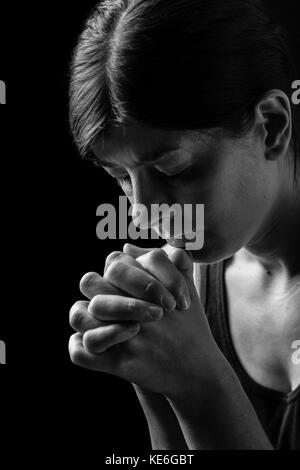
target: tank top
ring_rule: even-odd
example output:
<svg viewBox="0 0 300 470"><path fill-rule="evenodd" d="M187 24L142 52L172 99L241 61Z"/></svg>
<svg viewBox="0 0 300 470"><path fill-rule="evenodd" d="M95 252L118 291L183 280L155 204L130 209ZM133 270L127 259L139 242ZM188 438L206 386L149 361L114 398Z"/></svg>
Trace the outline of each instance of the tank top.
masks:
<svg viewBox="0 0 300 470"><path fill-rule="evenodd" d="M300 386L290 393L286 393L268 388L257 383L250 377L242 365L235 350L231 336L228 318L224 273L224 265L226 260L208 265L194 263L194 281L209 323L212 334L218 346L235 371L244 390L253 406L265 432L275 450L300 450Z"/></svg>

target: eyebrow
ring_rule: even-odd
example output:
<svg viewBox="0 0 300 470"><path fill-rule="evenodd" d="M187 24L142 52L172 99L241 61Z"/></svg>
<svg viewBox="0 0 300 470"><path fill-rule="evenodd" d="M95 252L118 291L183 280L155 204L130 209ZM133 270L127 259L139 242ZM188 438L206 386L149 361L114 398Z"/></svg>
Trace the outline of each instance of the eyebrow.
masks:
<svg viewBox="0 0 300 470"><path fill-rule="evenodd" d="M174 147L176 146L172 147L162 147L155 151L154 157L153 159L153 155L144 157L143 161L136 163L136 166L139 166L145 163L156 163L161 159L162 159L165 154L180 150L180 147ZM116 163L112 163L106 160L100 159L95 155L94 163L98 166L105 167L113 168L117 168L121 166Z"/></svg>

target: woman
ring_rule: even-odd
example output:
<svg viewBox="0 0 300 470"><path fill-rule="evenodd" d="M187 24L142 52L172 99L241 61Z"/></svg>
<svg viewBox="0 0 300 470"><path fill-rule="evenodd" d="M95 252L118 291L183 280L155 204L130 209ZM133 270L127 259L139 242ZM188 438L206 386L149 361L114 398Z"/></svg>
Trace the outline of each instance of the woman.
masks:
<svg viewBox="0 0 300 470"><path fill-rule="evenodd" d="M72 62L70 97L70 115L73 135L81 153L106 169L119 183L132 204L142 203L147 207L154 203L205 204L204 246L201 250L188 252L170 238L163 249L145 251L130 245L108 257L103 276L91 272L81 280L81 291L89 300L77 302L70 311L70 323L77 333L71 337L69 349L72 361L80 366L110 373L133 383L148 422L153 448L170 449L300 449L300 365L293 354L300 338L300 288L299 221L300 215L299 152L297 132L297 107L290 105L291 85L297 77L285 35L258 1L251 0L108 0L100 3L87 22L79 40Z"/></svg>

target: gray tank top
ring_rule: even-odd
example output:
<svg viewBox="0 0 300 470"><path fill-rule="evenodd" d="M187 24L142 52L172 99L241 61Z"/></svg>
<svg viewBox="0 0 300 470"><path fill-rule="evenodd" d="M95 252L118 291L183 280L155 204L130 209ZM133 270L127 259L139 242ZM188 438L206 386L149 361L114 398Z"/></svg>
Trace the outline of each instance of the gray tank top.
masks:
<svg viewBox="0 0 300 470"><path fill-rule="evenodd" d="M291 393L285 393L267 388L255 382L248 374L242 365L235 350L231 337L229 326L227 307L226 293L224 281L224 268L225 260L208 265L202 264L194 264L194 279L196 288L199 294L213 335L220 349L235 371L248 397L251 402L270 441L275 449L280 450L300 450L300 386Z"/></svg>

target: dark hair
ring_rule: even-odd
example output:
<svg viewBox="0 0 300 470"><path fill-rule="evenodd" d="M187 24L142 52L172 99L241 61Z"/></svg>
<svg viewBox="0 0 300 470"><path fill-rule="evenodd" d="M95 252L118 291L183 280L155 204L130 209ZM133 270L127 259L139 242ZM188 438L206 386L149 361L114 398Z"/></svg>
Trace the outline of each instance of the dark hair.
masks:
<svg viewBox="0 0 300 470"><path fill-rule="evenodd" d="M291 55L287 36L258 0L104 0L99 3L87 21L74 52L71 65L70 102L70 120L73 136L81 154L86 157L91 153L93 144L103 135L108 125L135 122L160 128L176 130L198 130L219 127L239 135L247 130L253 121L255 104L262 94L272 89L282 89L290 98L292 82L297 79L297 72ZM296 125L296 106L292 105L293 121L293 141L295 149L295 176L297 172L299 149Z"/></svg>

